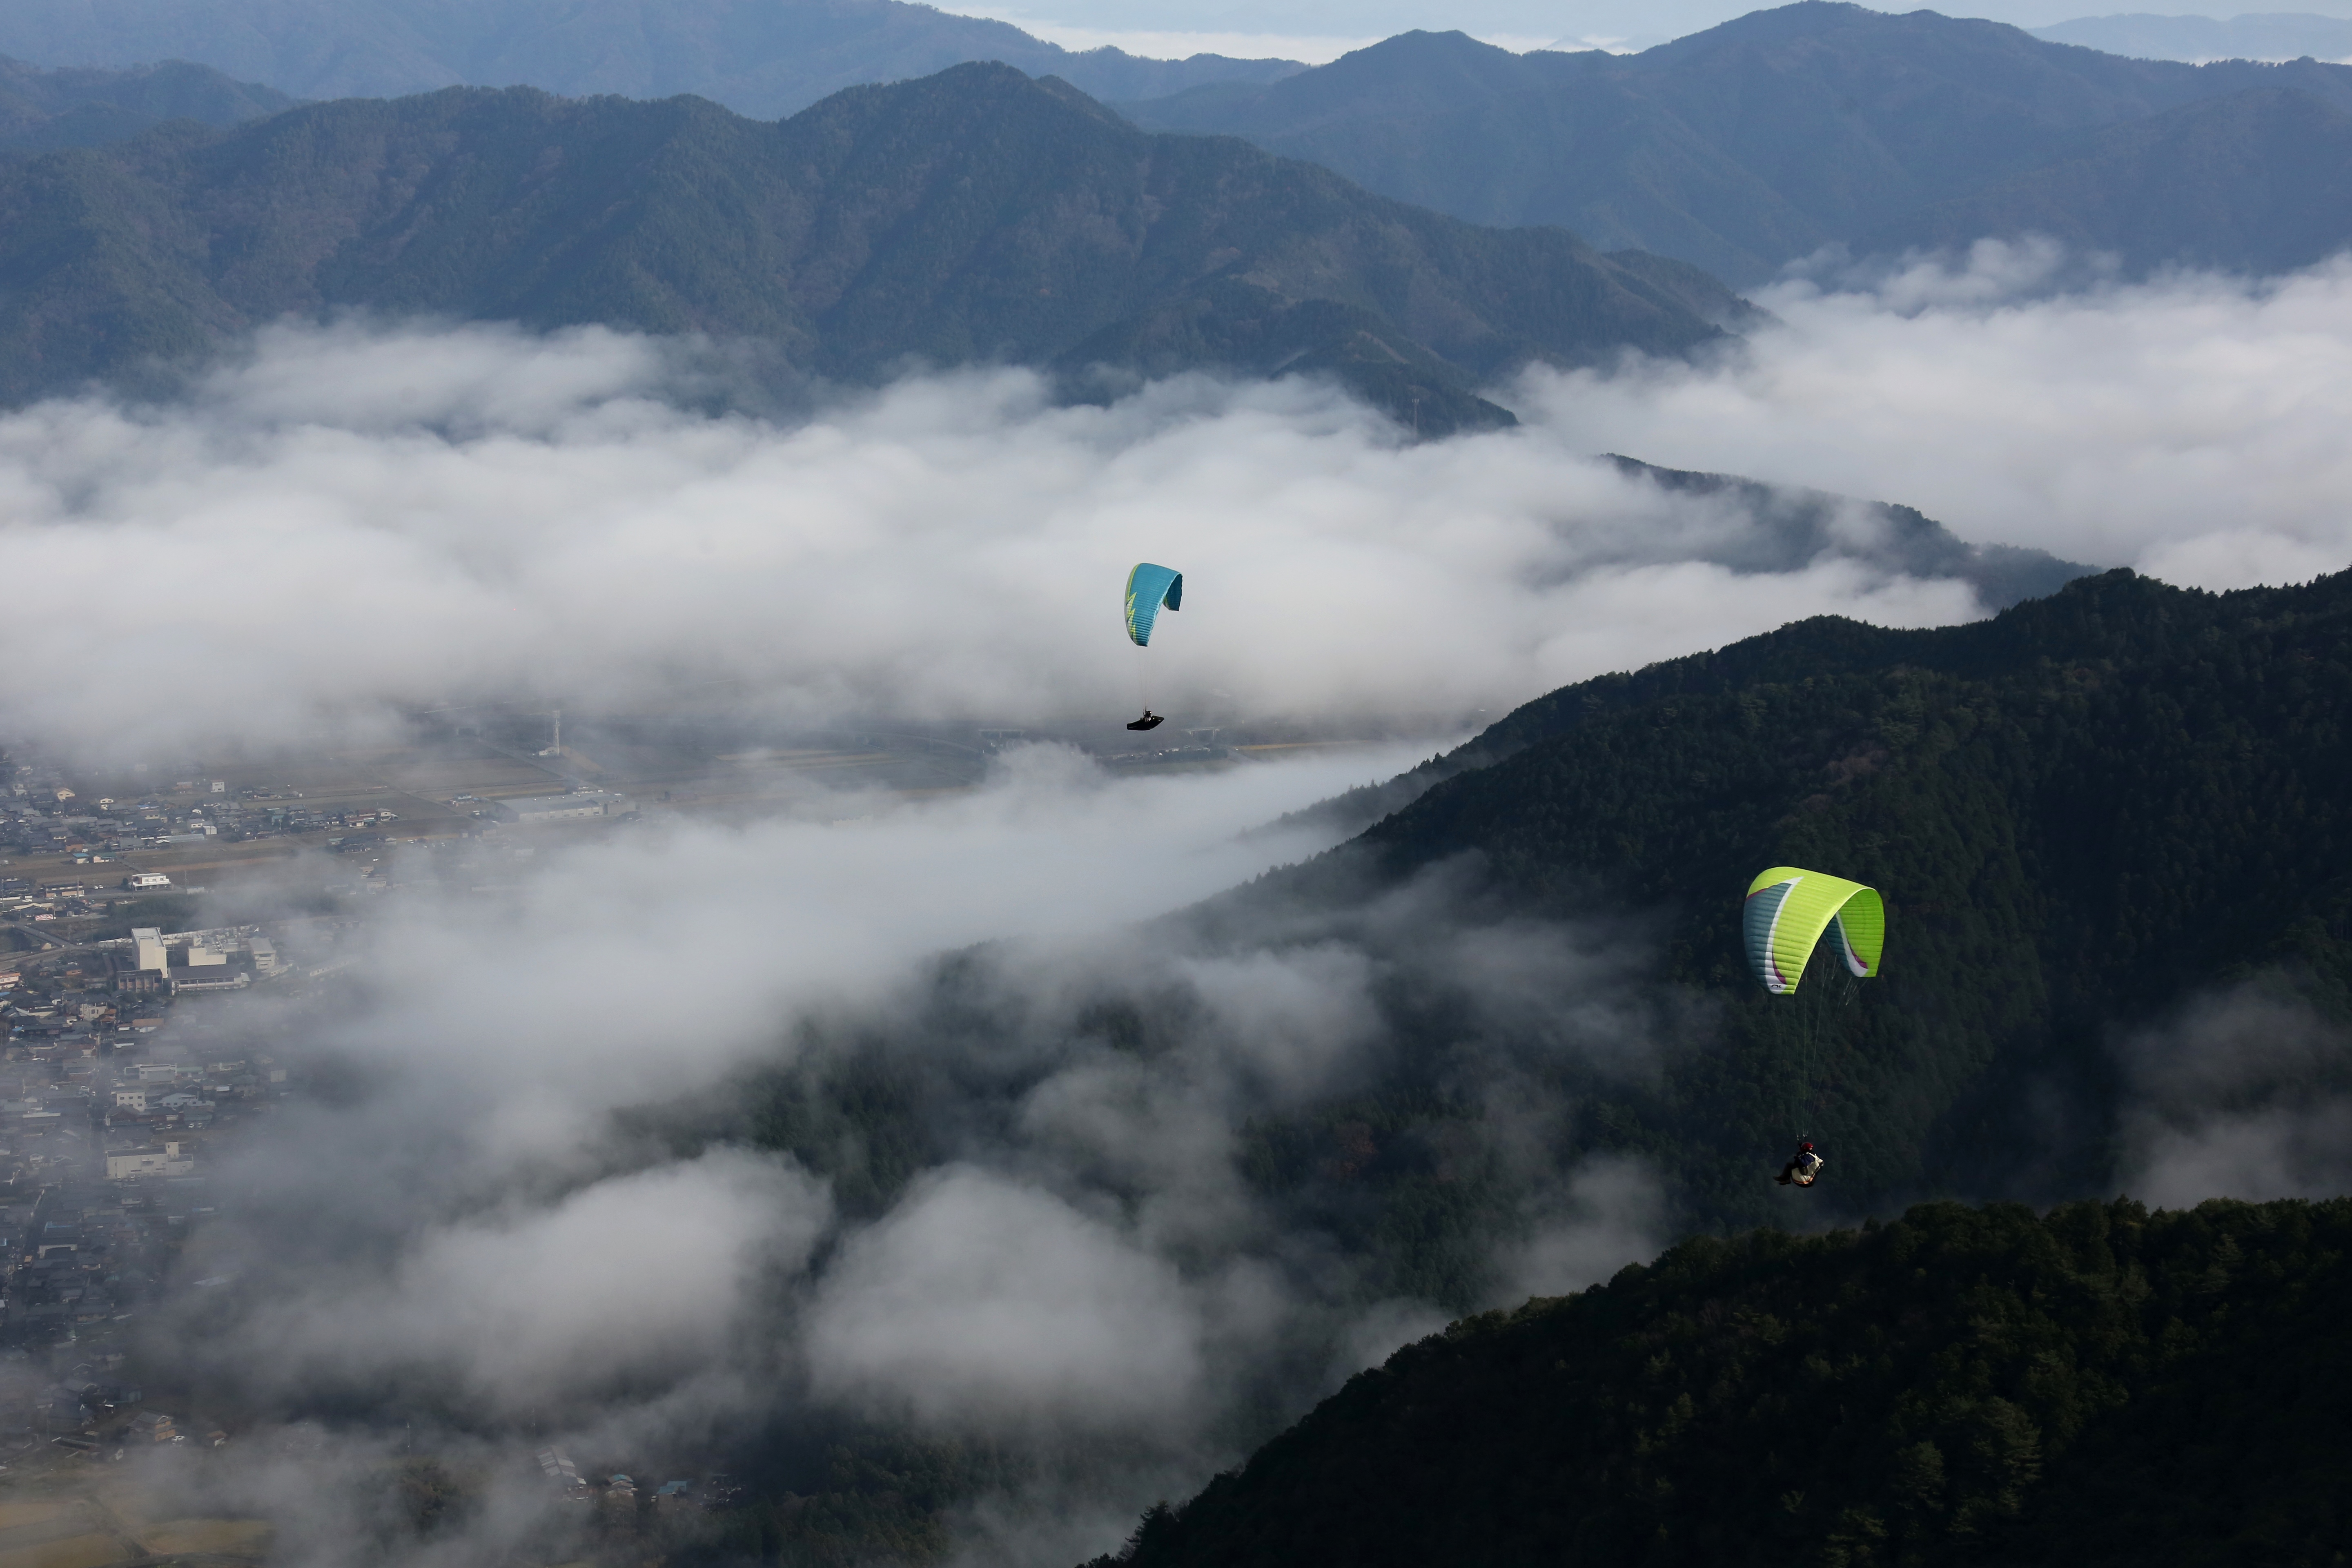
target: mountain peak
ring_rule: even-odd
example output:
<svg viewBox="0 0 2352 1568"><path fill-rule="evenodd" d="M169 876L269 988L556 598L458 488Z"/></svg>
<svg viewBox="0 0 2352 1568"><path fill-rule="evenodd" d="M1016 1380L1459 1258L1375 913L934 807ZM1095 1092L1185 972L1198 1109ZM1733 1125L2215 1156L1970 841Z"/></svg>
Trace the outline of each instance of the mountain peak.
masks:
<svg viewBox="0 0 2352 1568"><path fill-rule="evenodd" d="M407 100L325 102L188 147L148 139L83 166L73 192L23 168L0 168L0 205L83 237L86 249L0 239L0 286L16 304L0 352L0 388L17 395L221 339L250 322L335 307L767 339L807 374L864 381L910 364L1024 363L1084 377L1098 363L1132 374L1202 368L1334 376L1427 435L1510 419L1474 388L1531 360L1581 364L1624 351L1678 354L1722 335L1707 318L1731 319L1713 281L1601 256L1559 230L1487 231L1364 193L1333 174L1223 139L1147 135L1065 82L979 61L905 83L850 89L783 122L748 121L701 98L558 100L533 89L453 88ZM115 209L148 215L137 227L100 221Z"/></svg>

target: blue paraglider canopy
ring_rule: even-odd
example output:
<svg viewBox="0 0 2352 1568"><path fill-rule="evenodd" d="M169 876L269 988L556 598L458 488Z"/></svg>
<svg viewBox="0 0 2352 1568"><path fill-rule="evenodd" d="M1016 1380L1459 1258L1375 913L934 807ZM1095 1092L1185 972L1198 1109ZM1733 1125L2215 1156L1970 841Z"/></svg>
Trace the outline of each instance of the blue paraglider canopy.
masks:
<svg viewBox="0 0 2352 1568"><path fill-rule="evenodd" d="M1157 615L1162 605L1171 612L1181 609L1183 574L1167 567L1147 563L1137 564L1130 572L1125 593L1125 611L1127 628L1131 640L1139 647L1148 647Z"/></svg>

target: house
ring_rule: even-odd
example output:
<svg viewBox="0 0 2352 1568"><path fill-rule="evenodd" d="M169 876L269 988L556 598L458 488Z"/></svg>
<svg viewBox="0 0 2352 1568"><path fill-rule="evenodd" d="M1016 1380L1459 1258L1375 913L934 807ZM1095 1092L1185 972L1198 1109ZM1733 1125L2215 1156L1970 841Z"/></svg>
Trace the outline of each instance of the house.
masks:
<svg viewBox="0 0 2352 1568"><path fill-rule="evenodd" d="M173 1416L157 1412L142 1411L132 1417L125 1432L128 1437L159 1443L174 1441L178 1435Z"/></svg>

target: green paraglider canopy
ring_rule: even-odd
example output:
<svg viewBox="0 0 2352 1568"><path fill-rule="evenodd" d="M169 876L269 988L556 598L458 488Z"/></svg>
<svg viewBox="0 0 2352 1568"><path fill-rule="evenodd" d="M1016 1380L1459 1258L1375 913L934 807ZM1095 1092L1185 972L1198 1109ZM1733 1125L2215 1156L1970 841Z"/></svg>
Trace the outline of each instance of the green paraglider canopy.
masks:
<svg viewBox="0 0 2352 1568"><path fill-rule="evenodd" d="M1798 868L1776 867L1760 873L1751 883L1745 903L1743 921L1748 960L1759 981L1775 995L1796 992L1807 963L1826 931L1834 935L1835 951L1853 975L1868 978L1879 973L1885 931L1885 905L1877 890L1850 880Z"/></svg>

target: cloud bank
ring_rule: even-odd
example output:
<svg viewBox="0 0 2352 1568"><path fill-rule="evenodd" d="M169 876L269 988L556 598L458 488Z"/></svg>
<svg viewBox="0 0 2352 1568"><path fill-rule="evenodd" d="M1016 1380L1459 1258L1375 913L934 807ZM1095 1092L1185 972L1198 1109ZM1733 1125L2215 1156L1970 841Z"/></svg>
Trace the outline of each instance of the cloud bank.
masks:
<svg viewBox="0 0 2352 1568"><path fill-rule="evenodd" d="M2352 448L2340 436L2352 416L2352 260L2263 280L2185 273L2132 285L2096 281L2096 267L2046 243L1982 242L1963 257L1920 258L1868 277L1837 272L1788 281L1757 296L1779 317L1736 362L1699 369L1653 364L1632 374L1531 375L1524 390L1546 424L1578 429L1588 441L1658 462L1893 500L1918 507L1971 542L2037 546L2074 561L2130 566L2173 583L2219 589L2302 580L2352 564Z"/></svg>
<svg viewBox="0 0 2352 1568"><path fill-rule="evenodd" d="M2328 1019L2283 975L2272 975L2191 1000L2173 1018L2119 1041L2116 1053L2129 1094L2121 1126L2126 1190L2156 1206L2186 1207L2212 1197L2252 1201L2336 1196L2352 1189L2352 1033Z"/></svg>
<svg viewBox="0 0 2352 1568"><path fill-rule="evenodd" d="M1639 932L1507 921L1477 907L1475 879L1449 870L1327 921L1205 941L1150 921L1322 842L1244 829L1412 759L1402 747L1317 755L1202 776L1111 780L1064 747L1011 752L976 790L938 799L845 798L862 819L842 828L778 818L725 829L684 821L539 856L497 897L446 896L412 861L363 940L364 989L314 1012L262 993L227 1002L226 1032L252 1031L344 1086L288 1106L214 1163L221 1215L199 1233L181 1273L215 1277L148 1328L158 1354L233 1386L261 1414L426 1412L496 1477L473 1544L547 1542L549 1494L498 1458L551 1440L629 1466L736 1439L765 1424L821 1432L846 1422L983 1446L1008 1467L963 1518L969 1549L1006 1562L1102 1550L1153 1497L1189 1489L1356 1369L1444 1323L1462 1304L1381 1276L1341 1232L1371 1161L1428 1155L1389 1131L1341 1125L1306 1185L1273 1194L1249 1174L1253 1118L1312 1111L1415 1048L1391 994L1462 999L1434 1072L1492 1108L1486 1125L1436 1153L1501 1194L1491 1231L1465 1236L1460 1288L1475 1304L1580 1287L1657 1249L1669 1224L1655 1173L1638 1163L1564 1157L1559 1064L1621 1078L1702 1037L1608 992L1642 961ZM798 1089L835 1131L780 1149L745 1137ZM895 1122L845 1116L862 1081L906 1102ZM902 1176L879 1179L863 1144L890 1135L912 1152ZM722 1131L681 1151L677 1128ZM303 1562L358 1560L320 1543Z"/></svg>
<svg viewBox="0 0 2352 1568"><path fill-rule="evenodd" d="M692 346L590 329L535 339L494 327L378 330L350 324L264 331L250 355L166 406L57 400L0 416L0 526L17 580L38 586L0 628L0 655L45 672L0 690L0 724L91 747L182 744L208 734L283 737L383 710L530 692L626 712L700 698L789 721L856 715L1019 721L1129 711L1143 679L1155 704L1303 716L1458 712L1511 705L1564 682L1832 610L1901 625L1945 622L1981 613L1965 582L1905 576L1860 536L1759 562L1756 522L1724 500L1669 495L1596 461L1577 421L1419 447L1329 387L1300 381L1234 386L1194 376L1153 385L1108 407L1052 407L1037 377L1013 370L913 379L793 424L707 408L713 363ZM1120 633L1119 584L1141 558L1186 571L1187 602L1144 655Z"/></svg>

